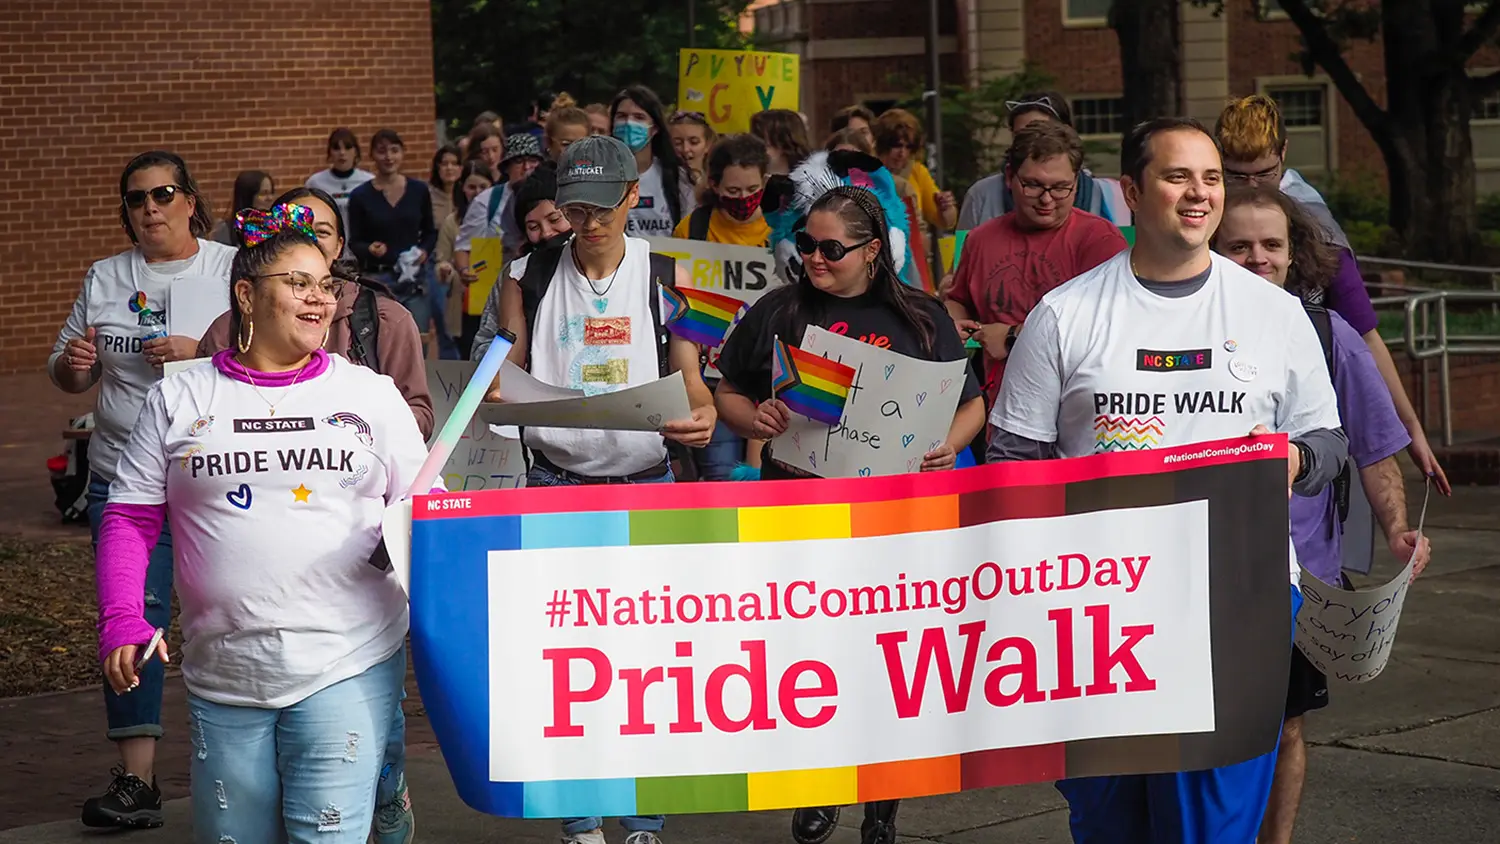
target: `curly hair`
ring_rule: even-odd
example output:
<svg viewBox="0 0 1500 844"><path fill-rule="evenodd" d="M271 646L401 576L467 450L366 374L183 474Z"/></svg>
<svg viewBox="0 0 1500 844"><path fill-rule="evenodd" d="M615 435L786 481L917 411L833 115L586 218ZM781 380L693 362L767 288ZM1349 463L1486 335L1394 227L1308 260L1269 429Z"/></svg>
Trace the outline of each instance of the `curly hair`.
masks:
<svg viewBox="0 0 1500 844"><path fill-rule="evenodd" d="M918 118L909 111L898 108L891 108L881 113L871 127L877 153L884 154L900 144L905 144L914 149L920 149L924 143L923 127Z"/></svg>
<svg viewBox="0 0 1500 844"><path fill-rule="evenodd" d="M1256 94L1231 101L1222 112L1216 123L1214 134L1225 160L1252 161L1272 154L1281 155L1286 146L1286 127L1279 108L1274 99L1262 94Z"/></svg>
<svg viewBox="0 0 1500 844"><path fill-rule="evenodd" d="M1236 207L1247 206L1279 210L1287 220L1290 263L1284 289L1309 301L1319 302L1339 269L1340 258L1338 247L1332 244L1328 234L1317 221L1299 202L1283 193L1274 185L1254 185L1250 186L1232 186L1227 192L1224 207L1225 216ZM1213 244L1216 249L1220 246L1220 234L1216 233Z"/></svg>

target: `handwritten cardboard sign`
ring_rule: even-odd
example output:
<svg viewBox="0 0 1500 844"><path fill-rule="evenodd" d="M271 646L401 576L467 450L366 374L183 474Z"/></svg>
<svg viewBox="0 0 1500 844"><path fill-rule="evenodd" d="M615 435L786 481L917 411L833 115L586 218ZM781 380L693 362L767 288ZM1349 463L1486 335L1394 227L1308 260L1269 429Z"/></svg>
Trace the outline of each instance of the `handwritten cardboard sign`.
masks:
<svg viewBox="0 0 1500 844"><path fill-rule="evenodd" d="M752 306L769 291L786 283L785 279L775 271L775 257L765 248L723 244L684 239L649 237L652 251L672 256L679 266L687 270L694 287L734 297ZM721 377L716 365L723 344L709 350L704 375L709 378ZM731 326L725 337L733 333L735 326Z"/></svg>
<svg viewBox="0 0 1500 844"><path fill-rule="evenodd" d="M923 456L947 439L966 376L966 361L933 362L919 360L814 326L808 326L799 347L854 367L856 374L840 425L829 427L794 413L787 431L772 442L776 460L824 478L891 475L919 471Z"/></svg>
<svg viewBox="0 0 1500 844"><path fill-rule="evenodd" d="M800 82L799 58L796 54L749 51L698 49L682 49L679 53L678 109L703 113L712 127L721 134L748 132L751 114L772 109L798 110Z"/></svg>
<svg viewBox="0 0 1500 844"><path fill-rule="evenodd" d="M472 491L492 489L511 489L525 486L526 469L519 432L512 432L510 437L503 436L477 417L471 422L443 469L442 476L446 488L451 491ZM468 361L428 360L426 364L429 389L431 393L436 422L434 432L440 431L478 364Z"/></svg>
<svg viewBox="0 0 1500 844"><path fill-rule="evenodd" d="M1304 568L1302 574L1303 607L1296 618L1296 643L1308 660L1331 681L1352 684L1368 682L1381 674L1389 661L1413 569L1410 563L1395 579L1373 590L1345 590L1320 582Z"/></svg>

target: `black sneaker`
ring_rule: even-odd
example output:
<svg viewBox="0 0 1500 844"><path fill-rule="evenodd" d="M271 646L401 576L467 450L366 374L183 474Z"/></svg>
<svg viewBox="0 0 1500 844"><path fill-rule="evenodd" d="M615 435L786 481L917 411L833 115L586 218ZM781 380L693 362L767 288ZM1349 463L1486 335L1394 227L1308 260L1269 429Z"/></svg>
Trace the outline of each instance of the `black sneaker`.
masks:
<svg viewBox="0 0 1500 844"><path fill-rule="evenodd" d="M162 802L160 792L154 782L149 785L139 778L124 771L122 767L115 767L111 772L115 778L102 796L88 799L82 809L82 823L87 827L151 829L163 826Z"/></svg>

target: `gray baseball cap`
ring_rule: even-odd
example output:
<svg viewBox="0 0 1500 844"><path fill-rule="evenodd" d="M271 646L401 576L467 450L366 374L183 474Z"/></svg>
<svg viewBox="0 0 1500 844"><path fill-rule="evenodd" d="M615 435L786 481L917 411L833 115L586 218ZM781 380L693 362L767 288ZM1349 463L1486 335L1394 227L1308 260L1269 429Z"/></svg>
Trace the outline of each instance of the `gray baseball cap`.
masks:
<svg viewBox="0 0 1500 844"><path fill-rule="evenodd" d="M595 135L577 141L567 147L557 169L557 194L555 202L558 207L574 204L581 204L604 208L614 208L620 204L630 183L638 181L639 177L635 156L625 144L614 137Z"/></svg>

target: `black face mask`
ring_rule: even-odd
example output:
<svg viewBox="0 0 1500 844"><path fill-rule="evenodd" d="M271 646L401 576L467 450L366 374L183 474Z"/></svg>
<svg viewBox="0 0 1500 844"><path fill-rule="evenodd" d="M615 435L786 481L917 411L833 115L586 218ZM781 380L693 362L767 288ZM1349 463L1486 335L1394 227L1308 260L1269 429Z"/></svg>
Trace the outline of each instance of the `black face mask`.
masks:
<svg viewBox="0 0 1500 844"><path fill-rule="evenodd" d="M572 236L572 232L564 232L534 243L529 243L528 254L531 252L558 249L562 248Z"/></svg>

